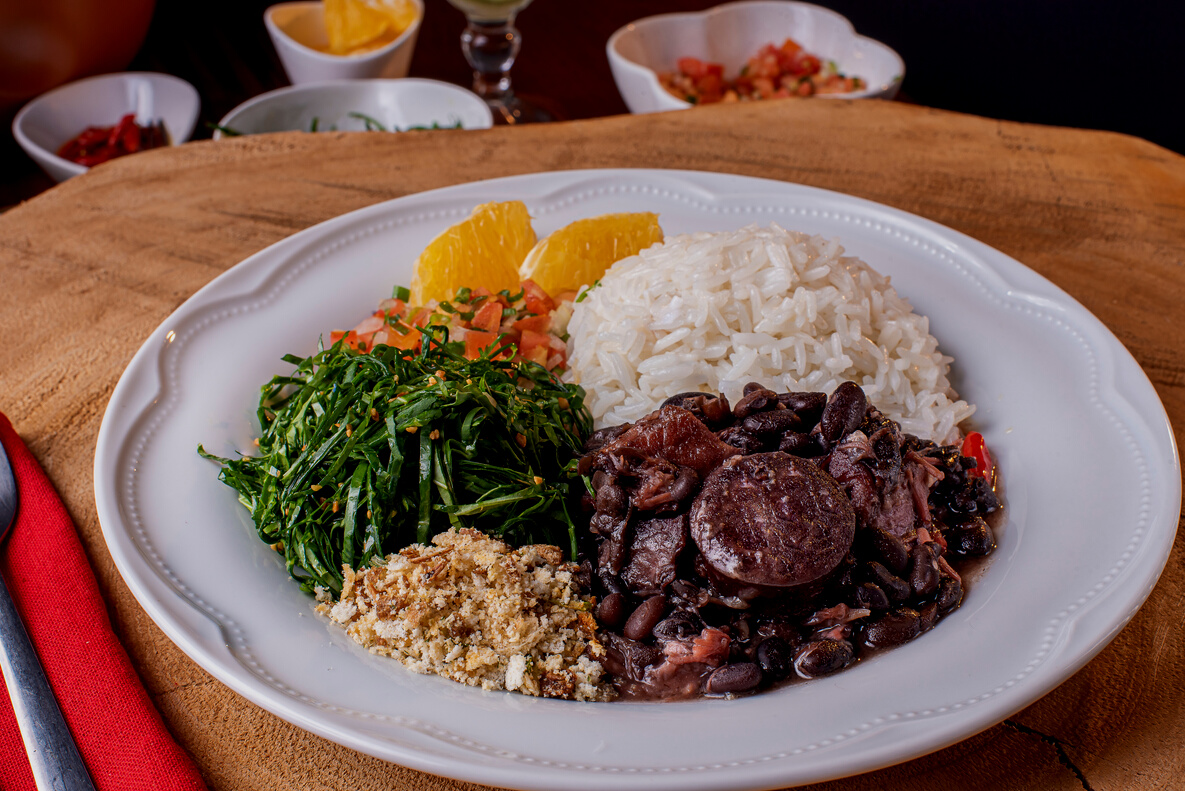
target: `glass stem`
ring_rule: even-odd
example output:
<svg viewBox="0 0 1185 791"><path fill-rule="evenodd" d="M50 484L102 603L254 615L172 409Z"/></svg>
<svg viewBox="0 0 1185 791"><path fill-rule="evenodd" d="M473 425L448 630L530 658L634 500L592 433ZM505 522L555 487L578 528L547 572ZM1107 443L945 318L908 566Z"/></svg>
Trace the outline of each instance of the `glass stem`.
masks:
<svg viewBox="0 0 1185 791"><path fill-rule="evenodd" d="M461 35L461 42L463 53L474 71L473 90L490 104L501 104L512 96L511 83L509 72L521 46L521 36L513 24L513 16L503 21L479 21L471 19Z"/></svg>

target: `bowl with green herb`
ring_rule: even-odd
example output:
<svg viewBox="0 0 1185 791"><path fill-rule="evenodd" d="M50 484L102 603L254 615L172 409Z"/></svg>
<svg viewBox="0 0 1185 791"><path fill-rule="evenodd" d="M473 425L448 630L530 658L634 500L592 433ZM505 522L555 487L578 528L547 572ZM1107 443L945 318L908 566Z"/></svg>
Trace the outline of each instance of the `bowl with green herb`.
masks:
<svg viewBox="0 0 1185 791"><path fill-rule="evenodd" d="M482 100L470 91L448 83L428 79L406 78L402 79L341 80L285 87L259 95L237 106L214 125L214 138L287 131L321 132L336 131L365 131L400 132L418 129L448 128L479 129L489 128L493 122L490 110Z"/></svg>

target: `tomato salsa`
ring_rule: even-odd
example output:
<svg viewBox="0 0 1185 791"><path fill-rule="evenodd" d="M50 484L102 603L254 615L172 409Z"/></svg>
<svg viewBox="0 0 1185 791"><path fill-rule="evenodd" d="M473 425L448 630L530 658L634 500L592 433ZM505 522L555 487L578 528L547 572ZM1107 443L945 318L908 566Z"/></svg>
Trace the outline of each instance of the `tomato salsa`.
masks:
<svg viewBox="0 0 1185 791"><path fill-rule="evenodd" d="M834 61L823 61L817 56L807 52L795 40L787 38L780 47L769 43L752 56L734 80L725 79L723 65L689 57L679 58L676 72L659 73L660 82L669 93L693 104L740 101L797 96L847 93L867 88L863 78L843 75Z"/></svg>
<svg viewBox="0 0 1185 791"><path fill-rule="evenodd" d="M495 293L483 288L461 288L452 301L437 302L433 300L426 306L409 306L406 301L409 295L406 289L397 288L393 297L382 301L375 312L348 331L333 331L330 335L331 342L344 341L345 345L363 352L385 345L402 349L419 350L423 334L418 328L433 326L447 326L449 341L463 344L463 355L469 359L477 359L483 350L495 345L505 347L502 356L538 363L550 370L562 369L566 363L566 326L575 292L566 292L552 297L530 279L521 282L518 294L505 290Z"/></svg>

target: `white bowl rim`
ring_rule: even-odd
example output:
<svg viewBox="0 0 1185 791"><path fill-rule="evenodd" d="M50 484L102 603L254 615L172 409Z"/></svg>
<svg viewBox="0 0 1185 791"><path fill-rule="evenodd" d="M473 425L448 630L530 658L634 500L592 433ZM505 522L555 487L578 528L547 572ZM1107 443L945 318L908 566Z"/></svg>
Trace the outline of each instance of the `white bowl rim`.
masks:
<svg viewBox="0 0 1185 791"><path fill-rule="evenodd" d="M645 74L651 85L683 107L693 107L691 103L669 94L662 86L655 71L627 57L617 49L617 43L625 35L633 31L640 25L648 25L671 19L708 17L718 13L724 13L736 8L750 6L775 6L794 5L808 8L814 11L841 21L851 32L855 39L884 49L896 62L899 67L895 79L898 83L903 81L905 74L905 62L895 50L879 40L859 34L850 20L845 16L832 9L799 0L739 0L725 3L700 11L678 11L652 15L635 20L616 30L608 39L606 49L609 58L618 60L622 66ZM880 94L884 88L870 86L860 91L822 95L818 98L843 99L855 99L872 97Z"/></svg>
<svg viewBox="0 0 1185 791"><path fill-rule="evenodd" d="M49 151L33 141L24 133L23 121L33 107L49 97L81 84L103 81L116 81L131 77L140 77L172 82L183 90L188 90L194 106L193 121L183 135L175 134L169 129L170 145L179 145L189 140L192 135L200 110L201 102L197 89L184 79L167 73L139 71L129 72L124 71L95 75L66 83L37 96L27 102L15 116L12 125L13 134L20 146L32 157L32 152L35 151L50 159L58 166L77 175L85 174L90 168L60 157L55 152Z"/></svg>
<svg viewBox="0 0 1185 791"><path fill-rule="evenodd" d="M379 48L355 55L336 55L311 48L291 36L276 24L272 18L273 11L279 8L299 6L323 6L322 0L291 0L271 5L265 9L263 15L265 25L271 35L280 37L286 42L296 47L302 54L327 63L339 63L343 61L358 62L366 62L382 58L401 46L408 38L416 33L422 21L425 11L423 0L411 0L417 7L419 12L415 20L395 39Z"/></svg>
<svg viewBox="0 0 1185 791"><path fill-rule="evenodd" d="M488 105L470 90L456 84L434 79L406 77L402 78L378 78L358 79L344 78L319 81L281 87L252 97L233 108L219 120L218 127L228 127L228 121L238 114L275 97L295 93L305 92L317 88L355 86L362 84L415 84L441 86L477 99L489 115L491 127L493 123L493 117ZM226 137L220 129L215 129L212 138L217 141Z"/></svg>

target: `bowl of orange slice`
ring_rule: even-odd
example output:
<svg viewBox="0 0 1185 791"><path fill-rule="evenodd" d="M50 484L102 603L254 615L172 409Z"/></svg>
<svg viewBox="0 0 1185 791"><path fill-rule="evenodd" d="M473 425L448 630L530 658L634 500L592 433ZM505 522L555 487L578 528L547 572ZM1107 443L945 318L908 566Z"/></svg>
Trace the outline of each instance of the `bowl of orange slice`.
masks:
<svg viewBox="0 0 1185 791"><path fill-rule="evenodd" d="M407 76L424 10L421 0L299 0L270 6L264 13L264 22L277 53L290 80L294 85L340 79L398 78Z"/></svg>

